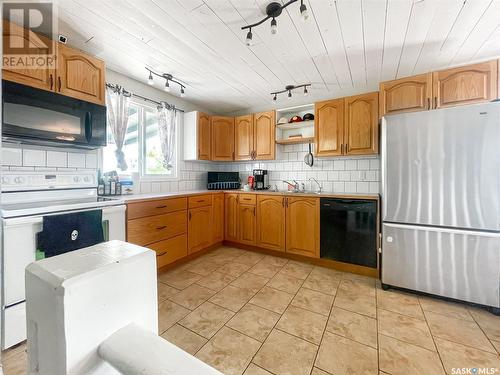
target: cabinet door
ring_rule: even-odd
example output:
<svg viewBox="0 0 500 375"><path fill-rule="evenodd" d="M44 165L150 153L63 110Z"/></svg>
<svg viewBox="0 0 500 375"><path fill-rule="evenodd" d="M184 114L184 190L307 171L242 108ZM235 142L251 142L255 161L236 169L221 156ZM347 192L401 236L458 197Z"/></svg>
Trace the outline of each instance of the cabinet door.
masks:
<svg viewBox="0 0 500 375"><path fill-rule="evenodd" d="M273 196L259 195L257 198L257 233L256 240L257 246L264 248L280 251L285 251L285 197L281 196Z"/></svg>
<svg viewBox="0 0 500 375"><path fill-rule="evenodd" d="M241 204L241 202L238 206L238 236L239 242L244 244L251 245L255 245L256 227L256 205Z"/></svg>
<svg viewBox="0 0 500 375"><path fill-rule="evenodd" d="M229 161L234 160L234 118L232 117L212 116L211 120L212 132L212 160L221 161Z"/></svg>
<svg viewBox="0 0 500 375"><path fill-rule="evenodd" d="M345 140L344 153L348 155L366 155L378 153L378 138L379 134L378 127L378 91L372 93L364 94L345 98L344 138Z"/></svg>
<svg viewBox="0 0 500 375"><path fill-rule="evenodd" d="M216 243L224 241L224 194L222 193L212 194L212 243Z"/></svg>
<svg viewBox="0 0 500 375"><path fill-rule="evenodd" d="M188 213L188 254L196 252L210 246L212 237L212 207L210 206L201 207L190 209Z"/></svg>
<svg viewBox="0 0 500 375"><path fill-rule="evenodd" d="M431 108L432 86L432 73L424 74L380 83L379 92L379 99L380 103L379 114L381 116L388 114L417 111L427 110Z"/></svg>
<svg viewBox="0 0 500 375"><path fill-rule="evenodd" d="M253 154L254 148L254 130L253 115L244 115L246 116L235 117L235 160L252 160L254 153Z"/></svg>
<svg viewBox="0 0 500 375"><path fill-rule="evenodd" d="M211 121L210 116L202 112L198 112L197 124L198 150L198 160L210 160L211 156Z"/></svg>
<svg viewBox="0 0 500 375"><path fill-rule="evenodd" d="M58 44L58 63L57 80L55 84L56 91L62 94L86 101L104 105L105 103L105 65L103 61L79 51L68 47L62 44Z"/></svg>
<svg viewBox="0 0 500 375"><path fill-rule="evenodd" d="M439 71L433 73L433 82L434 108L440 108L466 104L490 101L497 98L497 85L498 61L495 60L487 62L471 65Z"/></svg>
<svg viewBox="0 0 500 375"><path fill-rule="evenodd" d="M52 67L42 67L25 69L15 68L4 68L2 73L5 80L11 81L33 87L50 91L54 89L56 61L55 60ZM32 49L37 49L39 54L46 54L51 45L54 52L55 43L48 38L34 33L30 31L25 35L25 28L5 20L3 22L3 37L4 55L10 52L5 50L7 45L18 46L28 46ZM26 55L34 53L27 51Z"/></svg>
<svg viewBox="0 0 500 375"><path fill-rule="evenodd" d="M275 159L275 112L272 111L265 112L254 114L254 159L259 160L271 160Z"/></svg>
<svg viewBox="0 0 500 375"><path fill-rule="evenodd" d="M314 257L319 257L319 198L287 197L286 202L286 251L292 253Z"/></svg>
<svg viewBox="0 0 500 375"><path fill-rule="evenodd" d="M230 241L237 242L238 240L238 194L228 193L230 194L225 194L225 203L224 207L225 213L225 240Z"/></svg>
<svg viewBox="0 0 500 375"><path fill-rule="evenodd" d="M319 156L328 156L343 155L343 144L344 102L342 98L315 103L315 153Z"/></svg>

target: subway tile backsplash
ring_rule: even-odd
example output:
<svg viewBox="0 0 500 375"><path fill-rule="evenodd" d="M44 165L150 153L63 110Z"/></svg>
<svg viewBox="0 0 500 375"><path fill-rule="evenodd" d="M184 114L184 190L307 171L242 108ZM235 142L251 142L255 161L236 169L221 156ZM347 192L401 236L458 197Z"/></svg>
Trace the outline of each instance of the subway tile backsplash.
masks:
<svg viewBox="0 0 500 375"><path fill-rule="evenodd" d="M254 169L260 168L269 170L270 184L282 190L288 188L282 180L296 180L300 183L304 183L307 189L316 189L316 184L308 179L315 178L323 185L323 191L343 193L379 193L380 173L380 156L354 157L316 158L313 167L307 166L303 160L308 149L307 144L300 145L277 145L277 160L254 162L250 161L221 163L200 161L179 161L179 179L175 181L152 181L148 180L140 182L138 192L147 193L194 190L206 188L207 176L208 171L238 171L243 184ZM4 169L35 170L59 170L98 169L97 151L86 151L82 150L60 151L56 149L33 149L16 146L4 146L2 150L2 164Z"/></svg>
<svg viewBox="0 0 500 375"><path fill-rule="evenodd" d="M97 170L98 166L97 150L64 150L64 151L48 147L35 147L3 144L2 149L2 169L19 170L52 171L57 170L69 170L90 169Z"/></svg>

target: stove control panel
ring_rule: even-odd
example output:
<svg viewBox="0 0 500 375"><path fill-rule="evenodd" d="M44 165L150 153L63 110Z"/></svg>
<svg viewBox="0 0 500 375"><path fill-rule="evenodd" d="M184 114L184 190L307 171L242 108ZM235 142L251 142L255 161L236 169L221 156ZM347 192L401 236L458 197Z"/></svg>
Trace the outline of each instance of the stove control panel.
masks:
<svg viewBox="0 0 500 375"><path fill-rule="evenodd" d="M7 171L3 171L1 181L1 187L2 191L22 191L45 190L76 188L86 188L97 187L97 176L96 172L84 172L78 171L66 172L56 171L58 172Z"/></svg>

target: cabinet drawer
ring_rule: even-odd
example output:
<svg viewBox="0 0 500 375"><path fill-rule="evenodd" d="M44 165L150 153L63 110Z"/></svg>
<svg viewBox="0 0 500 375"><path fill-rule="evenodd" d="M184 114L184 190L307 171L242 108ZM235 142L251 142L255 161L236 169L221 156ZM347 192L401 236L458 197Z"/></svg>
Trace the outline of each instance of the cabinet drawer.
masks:
<svg viewBox="0 0 500 375"><path fill-rule="evenodd" d="M153 243L147 246L149 248L156 252L157 262L157 268L160 268L177 260L187 256L187 234L183 234L178 236L165 240Z"/></svg>
<svg viewBox="0 0 500 375"><path fill-rule="evenodd" d="M187 209L187 197L182 197L178 198L172 198L168 199L156 200L134 203L129 203L127 206L127 216L129 221L130 220L150 216L163 214L171 212L183 210Z"/></svg>
<svg viewBox="0 0 500 375"><path fill-rule="evenodd" d="M241 204L250 205L256 205L256 195L254 194L240 194L239 197L239 201Z"/></svg>
<svg viewBox="0 0 500 375"><path fill-rule="evenodd" d="M188 197L188 205L190 209L205 206L211 205L212 203L212 196L211 194L208 194L204 195L192 196Z"/></svg>
<svg viewBox="0 0 500 375"><path fill-rule="evenodd" d="M172 213L148 217L133 220L129 220L127 224L127 241L139 245L145 245L162 240L167 239L180 234L186 233L187 229L187 211L180 211Z"/></svg>

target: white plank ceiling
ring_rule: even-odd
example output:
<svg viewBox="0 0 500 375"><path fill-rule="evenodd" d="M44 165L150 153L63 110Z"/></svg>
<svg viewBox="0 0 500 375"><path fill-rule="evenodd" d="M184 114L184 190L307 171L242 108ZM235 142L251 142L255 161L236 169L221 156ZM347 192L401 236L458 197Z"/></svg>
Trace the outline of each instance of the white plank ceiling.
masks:
<svg viewBox="0 0 500 375"><path fill-rule="evenodd" d="M298 2L288 7L278 19L278 33L271 36L269 21L252 30L254 43L250 48L245 45L246 32L239 29L244 25L258 21L263 17L268 0L59 0L60 33L69 36L69 44L103 58L109 68L143 82L147 79L146 66L173 75L186 84L186 99L220 113L262 110L312 102L319 100L377 90L379 82L434 70L500 57L500 0L306 0L311 17L304 23L300 17ZM310 94L307 98L298 91L290 101L283 94L276 103L272 102L270 92L282 89L286 84L312 83ZM156 87L161 89L165 81L156 79Z"/></svg>

